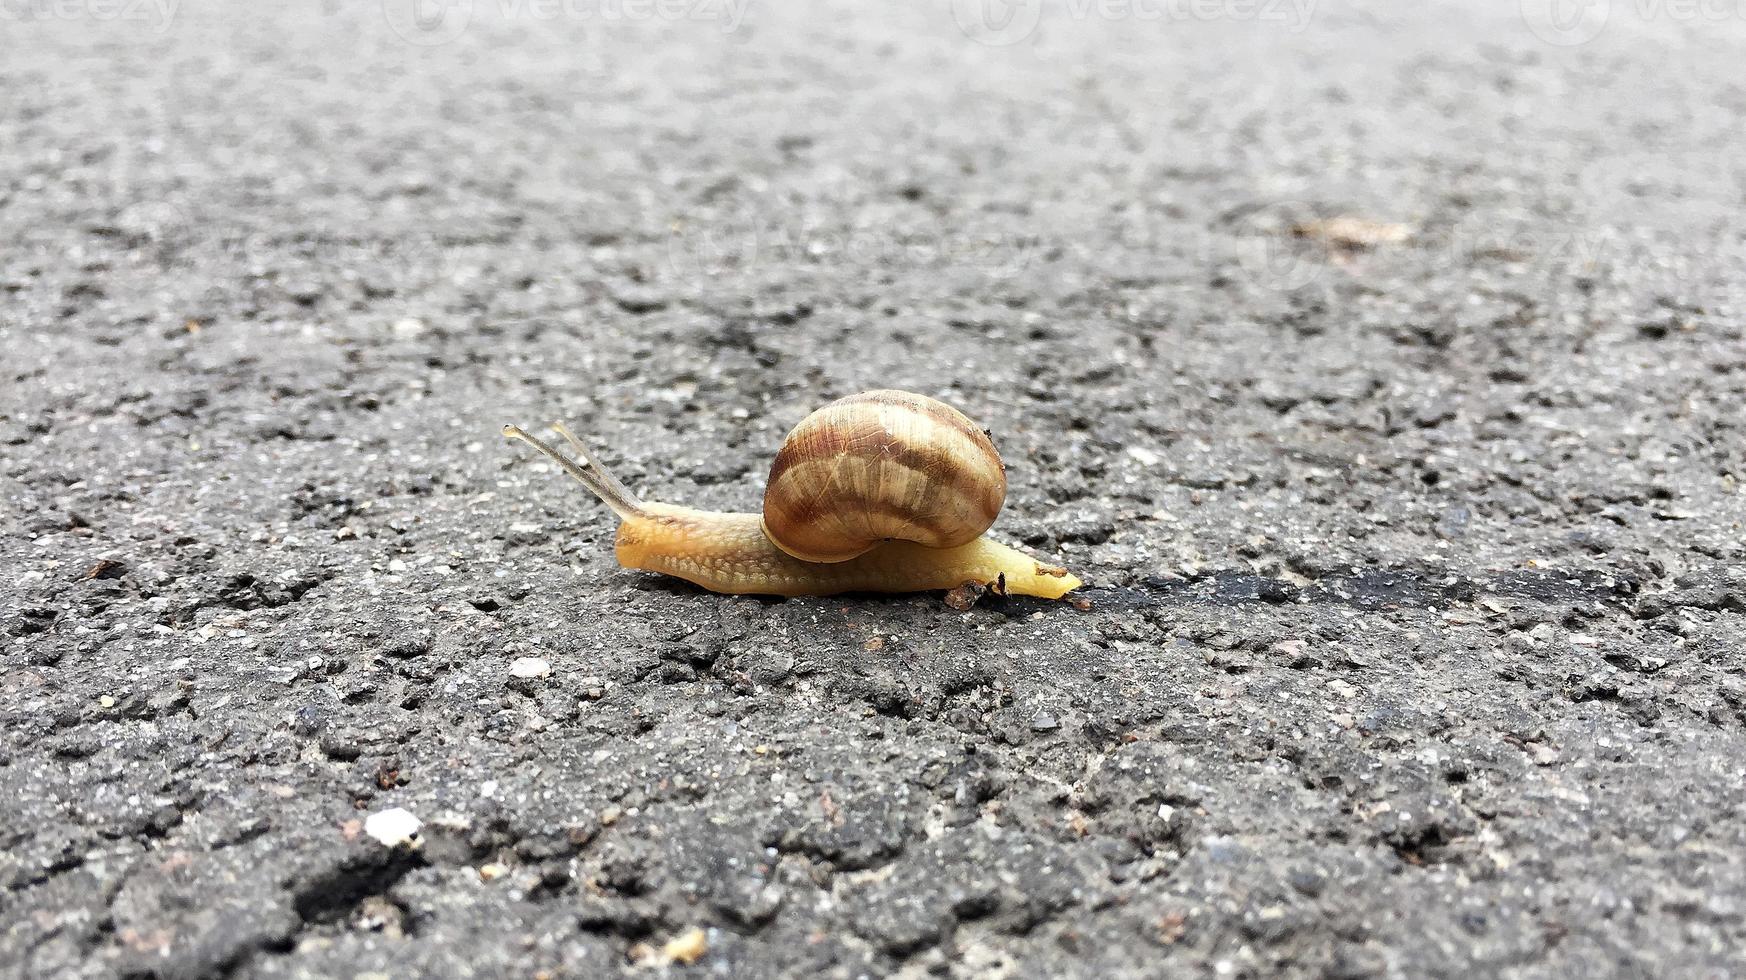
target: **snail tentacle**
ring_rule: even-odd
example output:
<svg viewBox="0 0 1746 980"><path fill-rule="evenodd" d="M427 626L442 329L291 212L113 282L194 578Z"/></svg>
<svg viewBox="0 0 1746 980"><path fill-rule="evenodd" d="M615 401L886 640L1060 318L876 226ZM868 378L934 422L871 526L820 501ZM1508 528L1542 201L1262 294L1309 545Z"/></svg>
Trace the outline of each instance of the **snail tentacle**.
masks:
<svg viewBox="0 0 1746 980"><path fill-rule="evenodd" d="M548 424L568 442L580 458L585 469L598 477L609 491L611 498L625 501L638 507L642 507L641 501L607 468L600 463L562 421L555 420Z"/></svg>
<svg viewBox="0 0 1746 980"><path fill-rule="evenodd" d="M615 512L621 520L645 519L650 515L647 506L607 469L589 454L576 437L561 423L552 423L552 427L567 440L581 458L581 464L567 457L550 445L513 424L504 425L502 432L505 437L527 443L555 462L565 472L579 482Z"/></svg>

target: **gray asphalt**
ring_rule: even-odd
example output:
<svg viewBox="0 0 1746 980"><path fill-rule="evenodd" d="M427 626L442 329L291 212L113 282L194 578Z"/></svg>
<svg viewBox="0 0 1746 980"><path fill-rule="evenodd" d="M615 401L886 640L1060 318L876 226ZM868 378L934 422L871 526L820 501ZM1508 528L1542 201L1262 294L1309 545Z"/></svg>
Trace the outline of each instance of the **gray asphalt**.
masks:
<svg viewBox="0 0 1746 980"><path fill-rule="evenodd" d="M1725 977L1746 972L1746 498L1746 302L1746 15L1728 3L1410 3L795 4L522 2L255 4L0 0L0 974L32 976L709 976ZM614 564L610 514L497 430L565 417L651 499L752 510L782 432L828 399L877 386L943 397L992 430L1012 491L994 532L1084 576L1089 608L997 597L960 612L933 595L786 600L717 596ZM396 809L420 822L409 844L377 840Z"/></svg>

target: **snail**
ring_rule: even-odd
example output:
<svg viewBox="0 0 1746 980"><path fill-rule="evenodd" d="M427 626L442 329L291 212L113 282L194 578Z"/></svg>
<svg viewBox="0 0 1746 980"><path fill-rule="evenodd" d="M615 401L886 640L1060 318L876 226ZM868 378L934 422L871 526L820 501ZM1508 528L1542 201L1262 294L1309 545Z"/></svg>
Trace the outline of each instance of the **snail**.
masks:
<svg viewBox="0 0 1746 980"><path fill-rule="evenodd" d="M1005 467L988 434L956 409L926 396L881 389L841 398L806 417L788 434L771 467L762 514L710 512L639 499L593 457L561 422L551 425L576 451L574 460L515 425L504 425L503 435L535 447L605 503L620 518L615 550L621 566L669 574L718 593L793 596L864 592L917 592L980 585L1002 593L1058 599L1082 584L1077 577L984 536L1005 500Z"/></svg>

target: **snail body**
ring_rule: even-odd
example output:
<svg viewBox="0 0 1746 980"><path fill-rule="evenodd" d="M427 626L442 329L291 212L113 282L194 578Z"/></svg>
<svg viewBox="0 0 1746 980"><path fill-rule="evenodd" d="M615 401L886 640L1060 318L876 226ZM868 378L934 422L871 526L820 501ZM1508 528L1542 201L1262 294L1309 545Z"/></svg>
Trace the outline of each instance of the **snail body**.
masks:
<svg viewBox="0 0 1746 980"><path fill-rule="evenodd" d="M639 500L601 466L565 427L554 425L581 458L574 461L516 426L504 426L504 435L534 445L613 509L620 519L614 551L621 566L672 575L719 593L793 596L864 592L908 592L950 589L972 583L1012 594L1058 599L1082 583L1070 573L984 536L1004 502L1004 465L987 434L950 406L909 392L875 391L843 398L811 414L791 431L773 465L762 514L714 512Z"/></svg>
<svg viewBox="0 0 1746 980"><path fill-rule="evenodd" d="M647 503L648 517L622 521L617 535L616 554L620 565L672 575L719 593L795 596L863 592L911 592L952 589L968 583L999 587L1006 593L1058 599L1081 583L1064 569L1044 564L1019 551L981 535L965 545L941 549L900 540L885 542L846 561L827 563L800 561L775 546L764 533L760 514L711 512Z"/></svg>

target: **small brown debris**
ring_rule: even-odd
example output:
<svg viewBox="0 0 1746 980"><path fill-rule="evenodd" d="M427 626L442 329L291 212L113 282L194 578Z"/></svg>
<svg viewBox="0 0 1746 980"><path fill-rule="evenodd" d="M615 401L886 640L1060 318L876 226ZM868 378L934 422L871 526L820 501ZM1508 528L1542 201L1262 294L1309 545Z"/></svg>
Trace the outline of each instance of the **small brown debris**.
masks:
<svg viewBox="0 0 1746 980"><path fill-rule="evenodd" d="M130 927L122 929L117 936L123 945L136 952L149 955L166 956L174 939L174 933L168 929L158 929L147 931Z"/></svg>
<svg viewBox="0 0 1746 980"><path fill-rule="evenodd" d="M826 790L820 794L819 801L820 808L824 815L828 824L833 827L841 827L845 823L840 808L833 800L830 793Z"/></svg>
<svg viewBox="0 0 1746 980"><path fill-rule="evenodd" d="M118 579L127 573L127 567L123 562L113 559L105 558L98 561L84 576L86 580L109 579Z"/></svg>
<svg viewBox="0 0 1746 980"><path fill-rule="evenodd" d="M945 601L948 606L959 611L966 611L974 607L979 600L988 590L986 586L972 581L946 593Z"/></svg>
<svg viewBox="0 0 1746 980"><path fill-rule="evenodd" d="M666 943L662 950L662 956L670 963L692 964L702 958L708 950L707 936L701 928L693 926Z"/></svg>
<svg viewBox="0 0 1746 980"><path fill-rule="evenodd" d="M1093 607L1091 599L1084 596L1072 596L1069 601L1073 608L1081 612L1089 612Z"/></svg>
<svg viewBox="0 0 1746 980"><path fill-rule="evenodd" d="M1171 912L1160 917L1157 924L1159 939L1164 945L1173 945L1182 938L1186 931L1186 916L1180 912Z"/></svg>
<svg viewBox="0 0 1746 980"><path fill-rule="evenodd" d="M1083 813L1076 810L1069 815L1067 822L1069 829L1078 837L1087 837L1090 831L1090 826Z"/></svg>
<svg viewBox="0 0 1746 980"><path fill-rule="evenodd" d="M1348 251L1368 250L1380 245L1393 245L1406 241L1412 230L1405 224L1381 222L1350 216L1339 216L1331 218L1300 223L1292 227L1292 233L1297 237L1318 240L1331 247Z"/></svg>

